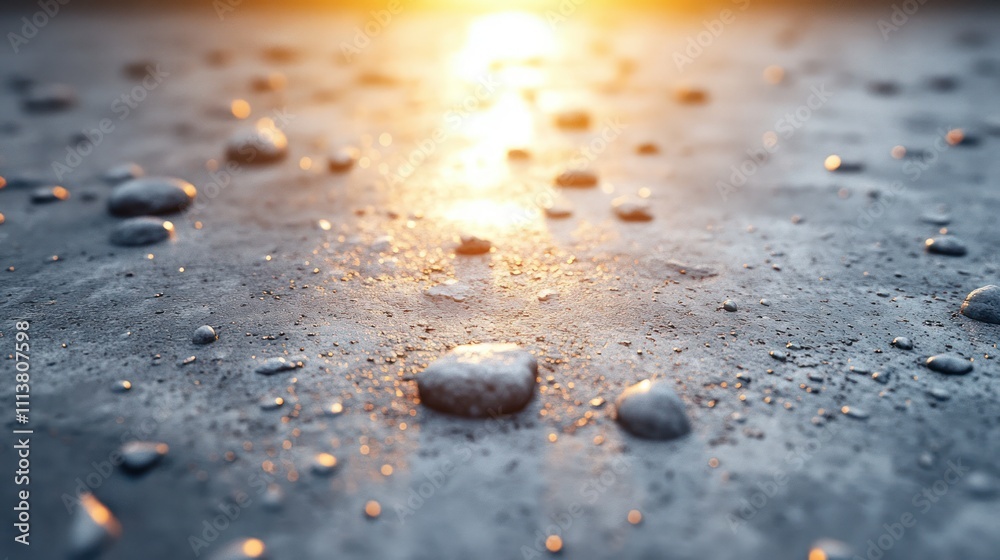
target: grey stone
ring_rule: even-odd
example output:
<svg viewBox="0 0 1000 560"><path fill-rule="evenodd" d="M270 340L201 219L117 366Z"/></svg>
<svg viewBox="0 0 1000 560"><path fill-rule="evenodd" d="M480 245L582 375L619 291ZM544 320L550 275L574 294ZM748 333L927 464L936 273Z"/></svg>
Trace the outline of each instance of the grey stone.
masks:
<svg viewBox="0 0 1000 560"><path fill-rule="evenodd" d="M967 248L964 242L955 236L947 235L943 235L927 239L925 243L926 250L930 253L951 256L964 256L967 252Z"/></svg>
<svg viewBox="0 0 1000 560"><path fill-rule="evenodd" d="M122 465L126 470L136 473L145 471L151 468L165 456L169 449L168 445L161 442L139 441L131 441L126 443L121 447Z"/></svg>
<svg viewBox="0 0 1000 560"><path fill-rule="evenodd" d="M114 188L109 199L109 211L113 214L119 216L134 216L167 214L177 212L185 209L192 203L197 193L196 188L191 184L178 178L160 177L141 177L121 184Z"/></svg>
<svg viewBox="0 0 1000 560"><path fill-rule="evenodd" d="M76 559L93 559L101 555L121 534L121 525L108 508L90 493L79 496L79 503L70 525L68 544L70 557Z"/></svg>
<svg viewBox="0 0 1000 560"><path fill-rule="evenodd" d="M117 185L124 182L141 177L145 175L143 168L137 164L133 163L125 163L113 167L109 169L102 175L102 179L111 185Z"/></svg>
<svg viewBox="0 0 1000 560"><path fill-rule="evenodd" d="M933 371L944 374L953 375L962 375L971 372L973 368L973 364L970 360L954 354L940 354L928 358L925 363L927 367Z"/></svg>
<svg viewBox="0 0 1000 560"><path fill-rule="evenodd" d="M971 292L966 298L961 307L960 312L971 319L982 322L994 324L1000 324L1000 287L993 285L987 285Z"/></svg>
<svg viewBox="0 0 1000 560"><path fill-rule="evenodd" d="M655 382L645 380L627 388L616 400L616 419L622 427L634 435L648 439L668 440L681 437L689 433L691 429L683 401L665 382Z"/></svg>
<svg viewBox="0 0 1000 560"><path fill-rule="evenodd" d="M648 199L641 198L636 196L622 196L615 198L612 202L612 207L617 217L623 221L634 222L642 222L654 220Z"/></svg>
<svg viewBox="0 0 1000 560"><path fill-rule="evenodd" d="M259 125L252 128L240 131L232 135L227 143L226 152L227 159L238 163L250 165L259 165L273 163L284 159L287 155L288 140L282 131L272 126Z"/></svg>
<svg viewBox="0 0 1000 560"><path fill-rule="evenodd" d="M536 385L537 365L535 357L513 344L478 344L459 346L427 367L424 371L417 375L418 392L422 403L435 410L467 417L482 417L512 413L523 409L533 397Z"/></svg>
<svg viewBox="0 0 1000 560"><path fill-rule="evenodd" d="M197 328L194 333L192 340L194 344L202 345L211 343L216 341L218 338L217 334L213 327L208 325L204 325Z"/></svg>
<svg viewBox="0 0 1000 560"><path fill-rule="evenodd" d="M174 228L173 224L156 217L145 216L126 219L120 223L111 231L110 242L115 245L122 246L143 246L153 244L170 238L173 234Z"/></svg>

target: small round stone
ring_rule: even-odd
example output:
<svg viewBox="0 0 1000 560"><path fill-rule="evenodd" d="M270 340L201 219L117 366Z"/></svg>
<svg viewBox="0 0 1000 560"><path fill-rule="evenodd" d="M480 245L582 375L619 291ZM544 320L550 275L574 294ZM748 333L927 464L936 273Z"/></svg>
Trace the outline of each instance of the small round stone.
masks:
<svg viewBox="0 0 1000 560"><path fill-rule="evenodd" d="M273 357L265 360L256 368L255 372L265 375L273 375L280 372L291 370L301 367L301 363L292 359L287 359L284 357Z"/></svg>
<svg viewBox="0 0 1000 560"><path fill-rule="evenodd" d="M969 293L961 307L960 312L971 319L982 322L994 324L1000 324L1000 287L993 285L988 285L977 289Z"/></svg>
<svg viewBox="0 0 1000 560"><path fill-rule="evenodd" d="M936 372L949 375L963 375L973 371L973 365L970 360L954 354L940 354L928 358L925 363L928 368Z"/></svg>
<svg viewBox="0 0 1000 560"><path fill-rule="evenodd" d="M708 100L708 94L706 90L699 88L685 85L675 88L674 92L674 96L677 101L682 104L705 104Z"/></svg>
<svg viewBox="0 0 1000 560"><path fill-rule="evenodd" d="M783 362L787 360L787 356L784 351L774 350L769 352L769 355L775 360Z"/></svg>
<svg viewBox="0 0 1000 560"><path fill-rule="evenodd" d="M76 105L77 97L73 88L64 84L49 84L31 87L23 98L22 103L24 109L29 112L53 112L67 109Z"/></svg>
<svg viewBox="0 0 1000 560"><path fill-rule="evenodd" d="M461 345L428 366L424 371L417 375L418 392L422 403L435 410L456 415L475 418L513 413L523 409L532 398L535 391L537 371L536 357L512 344L493 344Z"/></svg>
<svg viewBox="0 0 1000 560"><path fill-rule="evenodd" d="M586 129L590 127L591 119L588 112L581 110L568 110L560 113L555 116L555 123L557 127L565 129Z"/></svg>
<svg viewBox="0 0 1000 560"><path fill-rule="evenodd" d="M331 454L327 453L318 453L313 458L311 466L312 472L318 476L328 476L332 474L336 471L338 464L337 458Z"/></svg>
<svg viewBox="0 0 1000 560"><path fill-rule="evenodd" d="M208 558L211 560L267 560L268 556L266 546L261 540L254 538L246 538L234 541L221 548Z"/></svg>
<svg viewBox="0 0 1000 560"><path fill-rule="evenodd" d="M121 447L122 465L125 469L134 473L142 472L151 468L165 456L169 450L168 445L160 442L140 441L131 441L126 443Z"/></svg>
<svg viewBox="0 0 1000 560"><path fill-rule="evenodd" d="M119 223L112 231L110 237L110 242L115 245L122 246L143 246L153 244L168 239L173 235L174 227L172 223L155 217L143 216L144 217L129 218Z"/></svg>
<svg viewBox="0 0 1000 560"><path fill-rule="evenodd" d="M118 380L112 384L111 388L112 392L117 393L126 393L132 389L132 383L127 380Z"/></svg>
<svg viewBox="0 0 1000 560"><path fill-rule="evenodd" d="M203 345L215 342L218 338L217 334L213 327L208 325L204 325L197 328L194 333L192 340L194 344Z"/></svg>
<svg viewBox="0 0 1000 560"><path fill-rule="evenodd" d="M513 148L508 150L507 155L508 160L515 161L525 161L531 159L531 154L528 150L519 148Z"/></svg>
<svg viewBox="0 0 1000 560"><path fill-rule="evenodd" d="M134 216L167 214L177 212L185 209L192 203L197 193L196 188L191 184L180 179L165 177L141 177L123 183L114 188L109 199L109 210L112 214L125 217Z"/></svg>
<svg viewBox="0 0 1000 560"><path fill-rule="evenodd" d="M558 186L572 188L589 188L598 185L598 178L596 174L588 170L572 169L564 172L557 176L554 183Z"/></svg>
<svg viewBox="0 0 1000 560"><path fill-rule="evenodd" d="M573 213L573 206L570 200L562 194L557 194L546 200L541 204L546 216L552 219L562 219L570 217Z"/></svg>
<svg viewBox="0 0 1000 560"><path fill-rule="evenodd" d="M36 187L31 194L31 201L36 204L41 204L62 201L68 199L70 195L68 190L61 186L46 186L44 187Z"/></svg>
<svg viewBox="0 0 1000 560"><path fill-rule="evenodd" d="M631 433L642 438L664 440L679 438L689 433L691 429L683 401L666 383L644 380L626 389L616 400L616 419L622 427Z"/></svg>
<svg viewBox="0 0 1000 560"><path fill-rule="evenodd" d="M892 345L902 350L912 350L913 346L912 342L906 337L895 337L892 341Z"/></svg>
<svg viewBox="0 0 1000 560"><path fill-rule="evenodd" d="M925 245L927 252L935 254L950 256L964 256L967 252L967 248L964 242L958 238L950 235L944 235L930 238L925 241Z"/></svg>
<svg viewBox="0 0 1000 560"><path fill-rule="evenodd" d="M655 144L650 142L640 144L636 148L636 152L641 155L654 155L659 153L660 151L659 147Z"/></svg>
<svg viewBox="0 0 1000 560"><path fill-rule="evenodd" d="M285 402L283 398L279 396L265 396L260 399L259 404L261 410L268 411L276 410L282 407Z"/></svg>
<svg viewBox="0 0 1000 560"><path fill-rule="evenodd" d="M350 170L354 165L357 158L357 151L350 148L342 148L331 153L328 159L328 170L334 173L343 173Z"/></svg>
<svg viewBox="0 0 1000 560"><path fill-rule="evenodd" d="M121 534L121 525L111 511L92 494L87 493L79 496L78 506L70 524L68 543L71 558L98 558Z"/></svg>
<svg viewBox="0 0 1000 560"><path fill-rule="evenodd" d="M644 222L653 220L653 217L648 199L635 196L622 196L615 198L612 202L612 207L617 217L623 221L632 222Z"/></svg>
<svg viewBox="0 0 1000 560"><path fill-rule="evenodd" d="M738 308L737 304L733 301L728 299L723 302L722 307L725 311L730 312L737 312Z"/></svg>
<svg viewBox="0 0 1000 560"><path fill-rule="evenodd" d="M491 241L472 235L465 235L461 236L459 245L456 247L455 252L461 255L479 255L488 253L492 247Z"/></svg>
<svg viewBox="0 0 1000 560"><path fill-rule="evenodd" d="M231 136L226 146L226 158L232 161L244 164L267 164L276 162L285 158L287 154L288 142L284 133L272 125L265 123L260 123L255 127L238 132Z"/></svg>
<svg viewBox="0 0 1000 560"><path fill-rule="evenodd" d="M117 185L124 182L141 177L145 175L143 168L137 164L133 163L125 163L113 167L109 169L102 175L102 179L110 185Z"/></svg>

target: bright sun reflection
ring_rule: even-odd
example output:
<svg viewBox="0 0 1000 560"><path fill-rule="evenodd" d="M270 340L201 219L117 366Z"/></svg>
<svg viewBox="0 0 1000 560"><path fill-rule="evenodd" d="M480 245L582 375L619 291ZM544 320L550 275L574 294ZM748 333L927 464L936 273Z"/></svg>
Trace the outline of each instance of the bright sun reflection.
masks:
<svg viewBox="0 0 1000 560"><path fill-rule="evenodd" d="M489 74L504 73L504 84L528 86L534 73L530 68L518 67L514 65L533 64L554 53L556 43L551 28L540 16L526 12L508 11L480 16L470 23L466 43L456 56L455 61L456 74L469 81L477 81ZM512 65L510 70L501 70L504 64Z"/></svg>
<svg viewBox="0 0 1000 560"><path fill-rule="evenodd" d="M503 232L518 228L523 228L533 222L537 213L511 202L495 202L487 200L459 201L451 205L445 212L445 218L461 227L466 231L480 235Z"/></svg>

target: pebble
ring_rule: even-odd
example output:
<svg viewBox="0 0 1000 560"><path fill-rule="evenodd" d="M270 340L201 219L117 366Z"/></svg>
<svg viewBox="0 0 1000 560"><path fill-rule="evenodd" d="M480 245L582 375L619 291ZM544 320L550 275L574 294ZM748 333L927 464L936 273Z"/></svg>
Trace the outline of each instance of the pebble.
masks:
<svg viewBox="0 0 1000 560"><path fill-rule="evenodd" d="M596 174L588 170L574 169L576 170L567 170L556 177L555 184L562 187L577 188L587 188L596 186L598 183L598 178Z"/></svg>
<svg viewBox="0 0 1000 560"><path fill-rule="evenodd" d="M950 214L943 212L926 212L920 215L920 221L932 225L940 227L946 226L953 220Z"/></svg>
<svg viewBox="0 0 1000 560"><path fill-rule="evenodd" d="M928 358L925 363L927 367L933 371L944 374L953 375L961 375L966 374L972 371L973 365L971 361L955 354L940 354Z"/></svg>
<svg viewBox="0 0 1000 560"><path fill-rule="evenodd" d="M966 476L964 483L968 492L977 498L986 499L994 497L1000 492L1000 488L995 477L984 471L978 470L970 473Z"/></svg>
<svg viewBox="0 0 1000 560"><path fill-rule="evenodd" d="M461 255L481 255L489 252L492 247L491 241L472 235L465 235L461 236L459 245L456 247L455 252Z"/></svg>
<svg viewBox="0 0 1000 560"><path fill-rule="evenodd" d="M137 164L133 163L124 163L108 169L102 176L102 179L110 185L117 185L124 182L144 176L145 172L143 168Z"/></svg>
<svg viewBox="0 0 1000 560"><path fill-rule="evenodd" d="M328 159L328 168L330 172L337 173L343 173L349 171L355 164L357 157L357 151L351 148L342 148L331 153Z"/></svg>
<svg viewBox="0 0 1000 560"><path fill-rule="evenodd" d="M50 180L41 174L33 172L22 172L6 175L4 175L5 182L6 187L13 189L30 188L44 186L52 184Z"/></svg>
<svg viewBox="0 0 1000 560"><path fill-rule="evenodd" d="M892 345L902 350L912 350L913 346L912 342L906 337L895 337L892 341Z"/></svg>
<svg viewBox="0 0 1000 560"><path fill-rule="evenodd" d="M537 300L541 302L546 302L551 301L559 297L559 292L555 290L551 289L544 289L537 293Z"/></svg>
<svg viewBox="0 0 1000 560"><path fill-rule="evenodd" d="M763 306L770 306L770 300L766 299L767 298L763 298L758 302Z"/></svg>
<svg viewBox="0 0 1000 560"><path fill-rule="evenodd" d="M866 411L857 407L846 406L842 408L842 413L847 416L851 418L862 420L869 418L869 413Z"/></svg>
<svg viewBox="0 0 1000 560"><path fill-rule="evenodd" d="M168 445L160 442L140 441L131 441L126 443L121 447L122 465L126 470L135 473L139 473L147 470L151 468L165 456L169 450Z"/></svg>
<svg viewBox="0 0 1000 560"><path fill-rule="evenodd" d="M586 129L590 127L591 119L588 112L581 110L568 110L557 114L554 119L557 127L565 129Z"/></svg>
<svg viewBox="0 0 1000 560"><path fill-rule="evenodd" d="M268 485L266 490L262 498L262 503L265 508L270 511L277 511L283 508L284 502L284 491L280 485L273 483Z"/></svg>
<svg viewBox="0 0 1000 560"><path fill-rule="evenodd" d="M265 123L259 123L252 128L236 132L228 141L226 149L226 158L232 161L244 164L267 164L276 162L285 158L287 154L288 142L284 133L272 125Z"/></svg>
<svg viewBox="0 0 1000 560"><path fill-rule="evenodd" d="M825 376L818 372L812 371L807 374L808 379L815 382L825 382Z"/></svg>
<svg viewBox="0 0 1000 560"><path fill-rule="evenodd" d="M926 251L930 253L951 256L964 256L967 252L966 244L958 238L950 235L943 235L927 239L925 242Z"/></svg>
<svg viewBox="0 0 1000 560"><path fill-rule="evenodd" d="M268 411L276 410L282 407L285 401L282 397L269 396L265 396L260 399L259 404L261 410Z"/></svg>
<svg viewBox="0 0 1000 560"><path fill-rule="evenodd" d="M173 213L183 210L191 204L197 193L197 189L191 184L178 178L160 177L142 177L124 182L113 189L108 204L110 212L115 215L125 217L147 215L155 215Z"/></svg>
<svg viewBox="0 0 1000 560"><path fill-rule="evenodd" d="M814 542L810 548L809 559L836 560L851 560L855 557L853 549L849 545L842 541L828 538L823 538Z"/></svg>
<svg viewBox="0 0 1000 560"><path fill-rule="evenodd" d="M218 338L217 334L213 327L204 324L196 329L193 335L192 341L194 344L203 345L215 342Z"/></svg>
<svg viewBox="0 0 1000 560"><path fill-rule="evenodd" d="M702 104L708 102L708 94L706 90L700 88L689 86L681 86L674 89L674 97L679 103L686 104Z"/></svg>
<svg viewBox="0 0 1000 560"><path fill-rule="evenodd" d="M67 109L75 105L77 100L75 90L70 86L63 84L49 84L31 87L22 100L22 107L29 112L53 112Z"/></svg>
<svg viewBox="0 0 1000 560"><path fill-rule="evenodd" d="M122 246L141 246L153 244L168 239L173 235L174 227L172 223L155 217L147 216L126 219L120 223L111 231L110 242L115 245Z"/></svg>
<svg viewBox="0 0 1000 560"><path fill-rule="evenodd" d="M273 357L265 360L256 368L255 372L265 375L273 375L280 372L291 370L302 367L302 363L283 357Z"/></svg>
<svg viewBox="0 0 1000 560"><path fill-rule="evenodd" d="M926 393L930 396L939 401L944 401L949 400L951 396L950 392L946 389L940 386L935 386L926 390Z"/></svg>
<svg viewBox="0 0 1000 560"><path fill-rule="evenodd" d="M665 382L655 382L645 380L627 388L616 400L616 419L624 429L636 436L649 439L669 440L681 437L689 433L691 429L683 401Z"/></svg>
<svg viewBox="0 0 1000 560"><path fill-rule="evenodd" d="M737 312L738 308L737 304L733 301L728 299L723 302L722 307L725 311L730 312Z"/></svg>
<svg viewBox="0 0 1000 560"><path fill-rule="evenodd" d="M786 352L774 350L769 352L769 355L774 359L783 362L787 360L787 357L785 353Z"/></svg>
<svg viewBox="0 0 1000 560"><path fill-rule="evenodd" d="M573 212L573 206L569 199L562 195L557 194L550 199L546 200L542 205L547 218L556 219L563 219L572 216Z"/></svg>
<svg viewBox="0 0 1000 560"><path fill-rule="evenodd" d="M41 204L55 202L65 200L69 198L70 194L68 190L61 186L47 186L43 187L37 187L32 191L30 199L34 204Z"/></svg>
<svg viewBox="0 0 1000 560"><path fill-rule="evenodd" d="M79 505L70 524L68 543L71 558L96 558L116 540L121 535L121 525L107 507L90 493L79 495Z"/></svg>
<svg viewBox="0 0 1000 560"><path fill-rule="evenodd" d="M132 389L132 383L127 380L118 380L112 384L111 390L115 393L126 393Z"/></svg>
<svg viewBox="0 0 1000 560"><path fill-rule="evenodd" d="M330 476L337 470L338 462L337 458L331 454L327 453L318 453L313 458L311 466L312 472L318 476Z"/></svg>
<svg viewBox="0 0 1000 560"><path fill-rule="evenodd" d="M994 324L1000 324L1000 287L993 285L988 285L977 289L968 294L961 307L960 312L971 319L982 322Z"/></svg>
<svg viewBox="0 0 1000 560"><path fill-rule="evenodd" d="M434 410L461 416L477 418L513 413L523 409L534 396L537 372L537 361L533 355L513 344L488 344L460 345L431 364L417 376L417 386L421 402Z"/></svg>
<svg viewBox="0 0 1000 560"><path fill-rule="evenodd" d="M636 152L641 155L654 155L659 153L660 151L659 147L653 143L648 142L640 144L636 147Z"/></svg>
<svg viewBox="0 0 1000 560"><path fill-rule="evenodd" d="M264 543L260 540L255 538L247 538L235 541L228 544L209 557L212 560L267 560L266 547Z"/></svg>
<svg viewBox="0 0 1000 560"><path fill-rule="evenodd" d="M513 148L508 150L507 155L508 160L517 161L523 161L531 159L531 154L528 150L524 149L517 148Z"/></svg>
<svg viewBox="0 0 1000 560"><path fill-rule="evenodd" d="M457 302L464 302L471 294L471 288L466 284L453 279L449 279L442 283L431 287L425 291L425 295L433 300L449 300Z"/></svg>
<svg viewBox="0 0 1000 560"><path fill-rule="evenodd" d="M640 222L651 221L653 217L648 199L641 198L636 196L622 196L615 198L612 202L612 208L619 219L630 222Z"/></svg>

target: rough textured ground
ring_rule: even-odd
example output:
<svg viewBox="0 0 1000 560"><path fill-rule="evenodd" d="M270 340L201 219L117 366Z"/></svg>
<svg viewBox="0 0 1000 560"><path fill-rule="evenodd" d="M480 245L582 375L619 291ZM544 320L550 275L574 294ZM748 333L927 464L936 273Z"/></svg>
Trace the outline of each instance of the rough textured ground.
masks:
<svg viewBox="0 0 1000 560"><path fill-rule="evenodd" d="M809 13L734 4L735 19L680 71L673 59L718 11L691 16L582 11L556 23L403 11L348 64L340 48L368 18L354 13L267 13L239 7L220 22L207 3L200 11L114 16L70 4L16 55L4 49L1 73L71 84L80 96L77 108L49 114L25 114L14 90L0 92L0 175L52 174L51 161L64 161L73 135L110 117L116 128L61 183L72 192L69 200L40 206L13 184L0 190L0 282L3 355L13 354L13 320L31 320L33 543L28 554L7 537L14 487L3 483L4 556L61 558L71 518L62 502L127 438L168 442L167 459L142 477L114 471L91 490L122 521L122 536L103 558L194 558L189 536L205 537L204 524L241 501L237 519L199 551L203 557L239 537L260 537L272 558L517 558L546 556L539 537L559 533L566 558L805 558L816 539L839 538L861 555L907 512L917 524L890 540L884 558L996 558L999 502L976 488L997 484L997 328L957 314L967 292L998 281L997 141L989 126L1000 82L998 11L948 12L926 4L885 41L876 21L891 17L891 7ZM487 421L445 417L418 404L414 375L456 344L514 342L538 355L540 391L524 412ZM112 247L103 170L128 160L199 187L199 207L174 217L176 240L146 248ZM667 443L635 439L614 423L612 402L625 386L646 378L669 379L687 404L693 432ZM289 137L289 158L277 165L238 168L224 188L209 188L229 135L260 117L273 117ZM536 207L552 193L551 181L601 132L611 140L589 164L601 177L600 188L564 192L576 209L568 220L548 220ZM970 252L960 258L926 254L922 242L941 228L918 219L945 204ZM168 75L122 120L113 102L138 84L122 70L136 61L161 65ZM718 187L770 131L779 132L778 149L741 187L722 198ZM893 145L929 150L953 127L978 136L978 145L943 146L918 174L912 160L891 158ZM655 220L628 224L615 219L610 200L647 187ZM976 359L972 374L948 378L921 366L927 356L948 351ZM355 145L366 159L348 175L328 174L324 154L338 145ZM926 507L913 496L946 477L950 460L971 470ZM591 130L571 133L553 126L554 113L580 107L592 115ZM305 355L306 367L269 377L253 373L261 359ZM487 256L455 256L458 234L473 231L494 242ZM391 176L437 129L432 153L400 182ZM788 114L808 103L814 86L831 93L787 136ZM425 290L452 278L466 285L464 302L428 297ZM331 477L314 476L309 465L319 451L337 455L340 467ZM828 173L822 166L829 153L865 165L859 173ZM683 83L707 90L706 104L679 104L673 89ZM288 84L278 92L254 92L252 79L281 71ZM219 341L195 347L190 336L203 323L217 328ZM267 480L284 489L282 510L262 505ZM231 116L230 101L246 99L254 111L246 122ZM527 163L506 162L509 147L526 147L534 156ZM5 471L13 468L12 435L0 439ZM287 403L279 410L261 410L260 397L281 395ZM778 85L761 77L770 64L785 68ZM0 17L0 30L16 29L21 14ZM377 520L363 514L369 499L382 504ZM909 352L889 344L898 335L914 341ZM643 142L657 143L659 155L636 154ZM501 84L476 99L480 79ZM884 385L849 368L889 375ZM111 391L120 378L134 384L128 394ZM942 402L926 393L937 386L951 396ZM887 96L872 85L888 82L899 91ZM640 525L625 520L632 508L643 512ZM720 310L726 298L738 303L737 313ZM344 413L323 415L337 401Z"/></svg>

